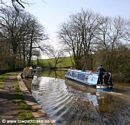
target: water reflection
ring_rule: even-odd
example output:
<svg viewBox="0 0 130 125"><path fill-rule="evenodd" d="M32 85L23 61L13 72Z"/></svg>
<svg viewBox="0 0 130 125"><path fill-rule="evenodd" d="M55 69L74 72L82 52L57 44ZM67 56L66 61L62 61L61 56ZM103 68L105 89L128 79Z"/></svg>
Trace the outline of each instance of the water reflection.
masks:
<svg viewBox="0 0 130 125"><path fill-rule="evenodd" d="M50 70L49 70L42 72L42 75L46 77L50 77L57 78L64 79L65 74L67 70L52 70L54 71Z"/></svg>
<svg viewBox="0 0 130 125"><path fill-rule="evenodd" d="M46 77L37 78L38 80L37 84L32 84L32 92L37 101L38 101L50 116L52 119L56 120L57 125L126 125L130 124L130 105L129 96L126 95L113 92L109 93L104 93L96 92L96 90L87 86L83 86L79 84L73 83L73 81Z"/></svg>

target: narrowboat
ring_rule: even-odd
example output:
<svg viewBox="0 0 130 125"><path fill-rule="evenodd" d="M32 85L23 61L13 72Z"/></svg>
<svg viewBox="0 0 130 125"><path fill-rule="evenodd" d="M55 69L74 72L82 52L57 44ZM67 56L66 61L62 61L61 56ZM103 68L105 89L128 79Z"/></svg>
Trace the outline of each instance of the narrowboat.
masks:
<svg viewBox="0 0 130 125"><path fill-rule="evenodd" d="M98 92L99 91L112 91L113 87L111 78L111 74L108 72L106 72L106 73L103 78L104 78L103 83L102 85L100 82L99 76L98 72L94 72L89 70L85 71L73 69L68 69L68 70L65 75L65 78L69 79L82 83L82 84L92 86L96 88Z"/></svg>
<svg viewBox="0 0 130 125"><path fill-rule="evenodd" d="M24 68L22 73L21 74L21 78L33 78L34 74L33 72L33 68L30 66L31 67L26 67Z"/></svg>

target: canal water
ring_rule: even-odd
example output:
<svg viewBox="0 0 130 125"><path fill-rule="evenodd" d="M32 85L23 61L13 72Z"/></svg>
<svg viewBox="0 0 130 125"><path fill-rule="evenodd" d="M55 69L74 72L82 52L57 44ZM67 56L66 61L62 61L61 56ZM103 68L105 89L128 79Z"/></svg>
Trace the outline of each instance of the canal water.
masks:
<svg viewBox="0 0 130 125"><path fill-rule="evenodd" d="M91 88L86 86L83 86L78 83L76 83L73 81L67 79L63 79L64 77L64 72L59 71L57 74L53 72L54 73L43 73L43 76L36 78L32 82L32 86L31 90L33 95L38 102L51 118L55 121L57 125L130 125L130 85L128 84L114 84L115 88L113 92L97 92L95 88Z"/></svg>

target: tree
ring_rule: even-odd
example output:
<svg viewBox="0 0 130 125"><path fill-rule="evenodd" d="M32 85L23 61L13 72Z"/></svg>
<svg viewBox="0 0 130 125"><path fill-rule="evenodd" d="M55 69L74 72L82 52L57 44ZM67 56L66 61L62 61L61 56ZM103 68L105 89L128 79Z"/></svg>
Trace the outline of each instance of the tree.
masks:
<svg viewBox="0 0 130 125"><path fill-rule="evenodd" d="M40 50L39 45L40 41L43 41L48 39L47 35L44 33L44 28L40 25L39 25L37 21L33 19L33 20L28 21L29 25L28 23L29 31L29 36L28 36L30 41L28 42L30 42L29 51L28 56L29 54L28 65L30 65L31 64L32 52L34 48L39 48ZM36 47L37 46L39 47Z"/></svg>
<svg viewBox="0 0 130 125"><path fill-rule="evenodd" d="M12 61L14 62L12 62L14 69L15 67L15 62L17 51L18 46L19 42L18 37L19 39L19 31L18 33L19 27L18 16L10 7L10 10L5 8L1 8L0 11L1 17L0 15L1 24L0 22L1 28L1 34L4 39L6 39L6 42L9 42L6 44L10 44L11 45L10 48L12 50L12 54L11 55L13 59Z"/></svg>
<svg viewBox="0 0 130 125"><path fill-rule="evenodd" d="M40 54L40 50L33 50L33 51L32 55L35 56L36 56L37 60L37 67L39 64L39 60Z"/></svg>
<svg viewBox="0 0 130 125"><path fill-rule="evenodd" d="M33 16L28 13L25 12L18 14L17 13L15 10L10 7L6 7L8 8L1 8L0 11L0 22L1 20L0 27L1 27L0 30L1 38L2 38L4 42L8 43L9 47L10 56L12 56L12 62L13 66L11 66L15 69L16 60L17 61L22 62L23 59L23 66L27 64L26 63L27 61L29 66L31 64L32 52L34 49L34 47L39 46L40 42L41 41L45 41L43 40L47 39L47 35L45 34L44 29L37 21Z"/></svg>
<svg viewBox="0 0 130 125"><path fill-rule="evenodd" d="M17 12L18 12L23 8L25 8L23 4L28 4L24 1L20 0L10 0L10 2L11 2L13 7L14 7ZM6 2L2 0L0 0L0 4L2 5L6 5ZM20 10L20 8L21 8L21 9Z"/></svg>
<svg viewBox="0 0 130 125"><path fill-rule="evenodd" d="M57 65L63 61L63 58L61 57L64 57L64 49L62 49L58 50L53 47L54 46L48 45L44 45L42 48L43 53L47 55L49 58L53 58L54 60L54 62L53 67L56 68L57 68ZM50 65L51 67L49 68L52 68L51 63Z"/></svg>
<svg viewBox="0 0 130 125"><path fill-rule="evenodd" d="M99 57L100 61L99 62L105 65L106 65L107 68L112 71L115 70L115 69L117 65L116 61L115 61L117 54L115 54L117 50L118 46L120 46L121 43L125 42L126 34L126 22L123 18L119 17L114 18L110 18L106 17L108 18L103 18L104 22L101 26L100 24L98 35L96 36L97 40L96 39L97 47L97 51L98 49L97 53L98 53L97 55L101 54L100 55L100 57L98 56Z"/></svg>
<svg viewBox="0 0 130 125"><path fill-rule="evenodd" d="M100 26L102 22L98 22L100 21L100 16L91 12L82 10L82 11L74 15L70 16L70 20L66 23L62 24L61 28L59 32L59 37L62 41L66 45L71 49L73 55L72 55L74 59L75 65L75 67L79 69L86 68L92 68L91 56L93 48L93 46L95 35L97 32L99 26Z"/></svg>

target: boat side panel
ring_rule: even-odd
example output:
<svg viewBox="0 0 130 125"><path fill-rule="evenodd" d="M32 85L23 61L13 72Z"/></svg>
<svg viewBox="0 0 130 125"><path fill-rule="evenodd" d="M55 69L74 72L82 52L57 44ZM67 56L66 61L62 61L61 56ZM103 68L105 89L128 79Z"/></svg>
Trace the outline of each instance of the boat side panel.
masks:
<svg viewBox="0 0 130 125"><path fill-rule="evenodd" d="M97 85L98 78L98 74L92 73L90 71L86 71L86 72L79 70L81 71L77 70L68 70L68 71L65 76L67 78L69 78L83 83L87 85Z"/></svg>
<svg viewBox="0 0 130 125"><path fill-rule="evenodd" d="M96 85L97 85L98 79L98 74L92 74L88 75L87 83L89 84Z"/></svg>

